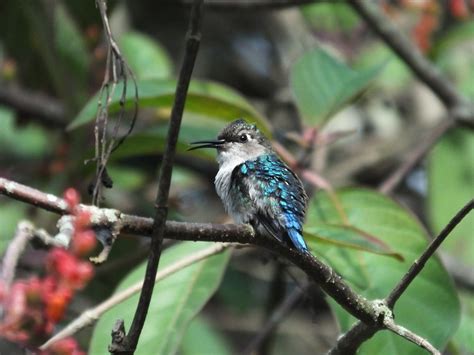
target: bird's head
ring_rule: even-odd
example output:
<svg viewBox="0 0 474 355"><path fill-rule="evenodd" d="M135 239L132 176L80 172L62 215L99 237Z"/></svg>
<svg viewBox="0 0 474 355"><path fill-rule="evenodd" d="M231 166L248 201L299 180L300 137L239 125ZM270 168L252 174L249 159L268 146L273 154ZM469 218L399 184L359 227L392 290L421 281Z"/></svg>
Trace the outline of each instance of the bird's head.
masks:
<svg viewBox="0 0 474 355"><path fill-rule="evenodd" d="M192 142L194 146L189 150L204 148L213 148L217 149L218 155L217 159L220 166L230 162L244 162L248 160L252 160L263 154L266 154L272 151L271 144L266 138L258 129L255 124L249 124L241 118L232 122L221 131L216 140L211 140Z"/></svg>

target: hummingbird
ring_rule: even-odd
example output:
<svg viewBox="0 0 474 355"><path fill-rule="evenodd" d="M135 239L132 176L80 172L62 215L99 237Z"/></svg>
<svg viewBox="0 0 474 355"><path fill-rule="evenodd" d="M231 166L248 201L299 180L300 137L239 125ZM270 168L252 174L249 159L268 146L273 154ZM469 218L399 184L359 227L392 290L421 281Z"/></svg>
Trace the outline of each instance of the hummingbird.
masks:
<svg viewBox="0 0 474 355"><path fill-rule="evenodd" d="M304 218L308 199L302 183L295 173L281 160L272 148L270 141L266 138L254 124L249 124L241 118L232 122L221 131L216 140L210 140L193 142L190 149L213 148L217 150L217 161L220 166L215 178L215 188L228 214L233 218L236 223L247 223L253 226L259 233L271 236L291 247L295 248L301 252L309 252L302 233Z"/></svg>

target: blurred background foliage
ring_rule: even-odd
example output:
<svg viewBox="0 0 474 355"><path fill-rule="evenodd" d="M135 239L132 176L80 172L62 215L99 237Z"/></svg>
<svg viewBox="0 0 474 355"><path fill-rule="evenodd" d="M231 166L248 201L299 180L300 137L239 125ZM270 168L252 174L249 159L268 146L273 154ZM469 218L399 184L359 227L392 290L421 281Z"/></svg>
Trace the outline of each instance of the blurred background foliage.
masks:
<svg viewBox="0 0 474 355"><path fill-rule="evenodd" d="M378 38L374 37L351 8L344 4L321 3L277 11L225 11L225 7L206 10L201 47L187 101L170 197L170 218L182 221L229 222L211 184L216 170L213 151L186 151L189 141L213 138L229 121L241 117L256 123L268 136L285 146L301 167L325 177L336 188L361 185L366 188L338 189L335 197L321 191L309 181L305 181L312 197L304 230L312 252L330 264L367 298L384 298L423 249L429 236L435 235L474 193L474 136L465 128L456 128L442 138L423 163L419 164L393 193L395 201L375 191L377 187L410 154L427 132L448 116L440 102ZM52 0L23 1L3 0L0 4L0 175L57 195L72 185L80 189L87 200L87 186L93 179L93 166L83 162L93 156L93 128L100 85L103 79L106 51L99 14L92 1ZM274 309L294 288L303 287L305 276L258 248L244 248L209 258L159 283L138 352L164 354L231 354L246 349ZM105 194L105 205L135 214L152 215L157 171L176 85L176 72L181 61L188 10L180 1L109 1L111 29L138 82L140 112L136 128L123 146L112 155L108 169L115 186ZM461 223L440 250L448 270L435 257L395 307L396 320L453 354L474 353L474 287L452 279L453 270L474 268L474 218L472 214ZM466 97L474 99L474 24L469 1L383 1L378 5L455 84ZM276 335L259 348L260 354L310 354L326 352L341 331L347 330L354 320L316 289L311 289L278 328ZM124 235L116 244L108 262L97 269L97 276L70 308L69 320L112 293L142 279L148 242L139 238ZM5 249L20 218L31 218L38 226L54 230L55 216L0 196L0 252ZM82 346L93 354L104 353L114 319L121 317L130 322L137 296L106 313L95 328L78 333ZM422 350L384 331L365 344L360 354L422 354ZM167 243L161 267L205 247L200 243ZM44 253L31 249L21 261L21 275L40 269ZM118 94L112 98L111 115L119 111ZM125 107L132 106L133 92L130 87ZM314 150L311 137L317 137Z"/></svg>

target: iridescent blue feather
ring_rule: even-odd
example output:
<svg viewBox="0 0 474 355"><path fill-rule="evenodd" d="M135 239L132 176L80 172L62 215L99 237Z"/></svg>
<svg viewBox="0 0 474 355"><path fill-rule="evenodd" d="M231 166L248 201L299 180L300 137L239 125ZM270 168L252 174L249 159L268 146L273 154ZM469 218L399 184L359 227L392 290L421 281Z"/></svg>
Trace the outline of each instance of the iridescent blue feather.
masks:
<svg viewBox="0 0 474 355"><path fill-rule="evenodd" d="M249 160L235 167L231 174L230 193L234 202L233 209L242 211L251 210L247 215L249 220L241 221L253 224L257 228L261 227L272 236L295 247L299 250L304 252L308 250L302 235L302 229L307 199L301 182L298 178L274 153L259 156L253 160Z"/></svg>

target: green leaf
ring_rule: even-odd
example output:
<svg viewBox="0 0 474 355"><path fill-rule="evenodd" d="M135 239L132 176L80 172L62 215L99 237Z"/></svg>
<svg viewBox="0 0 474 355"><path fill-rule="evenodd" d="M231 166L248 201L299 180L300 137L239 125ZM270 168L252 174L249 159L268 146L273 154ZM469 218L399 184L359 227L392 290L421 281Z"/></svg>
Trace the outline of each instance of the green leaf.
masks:
<svg viewBox="0 0 474 355"><path fill-rule="evenodd" d="M122 189L127 190L133 190L144 186L146 182L146 178L145 174L141 171L135 168L128 167L117 165L108 165L107 169L109 175L113 177L114 187L118 186Z"/></svg>
<svg viewBox="0 0 474 355"><path fill-rule="evenodd" d="M369 69L357 72L353 70L332 56L323 49L318 48L305 54L295 63L291 70L291 86L299 109L306 124L313 126L323 124L326 120L367 87L380 71L385 64L380 64Z"/></svg>
<svg viewBox="0 0 474 355"><path fill-rule="evenodd" d="M401 254L405 261L401 261L375 254L340 248L337 253L334 246L325 251L321 246L325 259L364 296L370 299L381 299L387 296L413 263L421 254L427 244L426 232L415 217L401 206L383 195L364 189L346 189L338 192L338 197L351 225L378 238L385 243L394 251ZM452 280L438 259L434 257L426 265L424 269L401 297L394 309L396 320L399 324L426 338L438 349L443 349L458 327L460 318L460 305ZM357 354L425 354L424 350L389 332L379 332L362 346ZM320 193L312 200L308 213L308 218L313 225L320 223L343 224L340 216L327 194ZM331 306L344 333L356 320L334 302L330 301Z"/></svg>
<svg viewBox="0 0 474 355"><path fill-rule="evenodd" d="M305 226L304 231L305 240L308 242L310 249L318 249L320 243L330 244L341 247L363 251L380 255L390 256L398 260L403 261L403 257L400 254L393 251L382 241L373 236L369 236L365 233L349 226L339 225L333 225L322 223L320 223L316 226Z"/></svg>
<svg viewBox="0 0 474 355"><path fill-rule="evenodd" d="M187 117L188 115L183 118L178 141L177 152L211 161L215 161L215 152L209 149L202 149L187 151L190 147L189 143L195 141L213 139L224 126L226 122L212 120L199 117ZM168 127L164 125L142 132L138 132L129 137L126 143L111 156L111 161L130 157L157 154L157 152L163 151L167 136Z"/></svg>
<svg viewBox="0 0 474 355"><path fill-rule="evenodd" d="M55 6L54 23L55 33L54 31L55 46L58 58L54 59L56 53L42 54L48 62L48 68L55 83L56 89L59 95L63 97L65 104L74 109L78 109L85 102L89 75L89 63L90 65L89 54L83 36L73 17L64 4L60 2ZM44 47L43 51L51 51L51 47L43 43L40 47ZM50 36L46 35L42 40L49 40ZM40 22L37 26L49 27ZM46 31L42 28L41 31Z"/></svg>
<svg viewBox="0 0 474 355"><path fill-rule="evenodd" d="M429 192L428 197L428 208L429 218L434 234L439 233L460 208L468 202L474 195L474 136L471 132L459 129L450 132L439 141L429 156L428 173ZM467 265L474 266L474 240L473 236L474 226L474 213L470 213L452 232L443 244L443 249L460 259Z"/></svg>
<svg viewBox="0 0 474 355"><path fill-rule="evenodd" d="M213 328L209 321L202 317L198 316L191 322L184 336L182 341L180 354L185 355L208 354L231 355L231 350L230 344L227 343L225 339L217 330Z"/></svg>
<svg viewBox="0 0 474 355"><path fill-rule="evenodd" d="M448 31L444 33L440 33L440 38L435 41L433 49L431 50L431 54L437 61L443 57L447 57L451 54L451 50L461 44L465 43L469 43L472 39L474 35L474 21L467 21L454 24Z"/></svg>
<svg viewBox="0 0 474 355"><path fill-rule="evenodd" d="M202 308L218 287L230 256L230 251L210 257L181 270L158 283L155 287L146 322L141 335L136 354L161 354L165 355L177 353L182 338L191 320ZM103 315L95 327L89 351L92 354L101 354L107 352L107 347L110 342L110 330L116 320L120 318L124 319L126 327L130 326L139 296L138 294L116 306ZM160 263L161 269L189 255L197 252L209 246L209 243L183 242L164 251ZM130 273L118 286L117 291L122 290L143 279L146 265L142 264Z"/></svg>
<svg viewBox="0 0 474 355"><path fill-rule="evenodd" d="M149 79L153 78L158 79L162 79L171 77L173 71L173 67L170 59L165 49L150 37L144 34L136 32L129 32L120 37L119 42L120 48L127 62L137 79Z"/></svg>
<svg viewBox="0 0 474 355"><path fill-rule="evenodd" d="M89 62L89 55L82 35L73 19L64 5L60 3L56 7L55 19L56 33L56 44L59 54L68 66L68 72L73 75L74 75L77 80L81 80L81 84L85 84L87 78Z"/></svg>
<svg viewBox="0 0 474 355"><path fill-rule="evenodd" d="M34 124L30 123L23 127L19 128L15 127L15 119L12 111L1 106L0 107L0 150L4 153L15 153L13 155L28 158L37 158L42 156L51 150L52 145L51 140L44 129Z"/></svg>
<svg viewBox="0 0 474 355"><path fill-rule="evenodd" d="M194 113L220 120L227 121L241 117L247 120L256 122L264 133L268 135L268 127L264 118L239 94L235 91L223 85L214 82L192 81L190 86L186 103L185 111L189 113ZM177 81L169 79L163 79L161 80L148 80L138 81L139 104L140 108L149 107L155 107L161 110L170 110L172 105ZM88 103L68 127L69 130L74 129L95 119L97 109L98 95L95 95ZM116 113L119 109L119 102L123 87L121 82L115 91L110 108L110 113ZM125 107L130 109L133 105L134 99L134 90L133 83L129 82L127 86L127 98L125 102Z"/></svg>
<svg viewBox="0 0 474 355"><path fill-rule="evenodd" d="M335 32L333 31L352 31L360 22L360 18L348 4L338 3L317 3L310 5L302 6L301 10L304 17L315 30Z"/></svg>
<svg viewBox="0 0 474 355"><path fill-rule="evenodd" d="M368 70L384 62L386 63L385 67L374 80L374 86L381 87L389 93L397 94L413 80L413 76L408 67L389 47L381 43L375 43L364 48L354 63L354 69L363 71Z"/></svg>
<svg viewBox="0 0 474 355"><path fill-rule="evenodd" d="M437 144L429 156L428 165L428 215L434 233L439 233L460 208L474 195L474 136L468 131L461 129L456 129L445 135ZM471 211L450 234L448 238L443 242L443 250L456 257L463 264L474 267L474 241L473 237L474 225L474 215ZM463 295L462 300L462 309L461 324L453 339L453 342L461 354L468 354L474 352L474 341L472 335L474 331L474 300L472 295Z"/></svg>
<svg viewBox="0 0 474 355"><path fill-rule="evenodd" d="M474 298L471 293L461 294L461 301L462 307L461 320L459 328L453 338L453 342L457 349L457 353L462 354L474 354L474 336L473 338L474 330Z"/></svg>
<svg viewBox="0 0 474 355"><path fill-rule="evenodd" d="M59 2L54 6L45 6L41 2L32 1L19 4L20 11L24 14L29 31L27 36L31 37L31 42L24 47L30 51L25 54L28 59L28 66L35 69L28 75L42 79L40 84L54 87L57 95L61 97L64 105L69 108L77 108L83 100L83 96L88 78L88 66L89 56L82 35L63 2ZM44 63L50 82L44 83L40 72L44 71L43 66ZM13 36L19 43L18 38L25 38ZM12 22L16 28L19 24ZM18 17L15 21L22 21ZM12 31L16 35L17 31ZM39 56L35 56L35 51Z"/></svg>
<svg viewBox="0 0 474 355"><path fill-rule="evenodd" d="M440 69L448 75L451 81L455 83L456 87L460 90L462 94L471 99L474 99L474 85L472 85L474 78L474 58L471 54L472 39L474 32L474 23L471 21L455 27L440 41L440 47L434 52L436 63Z"/></svg>
<svg viewBox="0 0 474 355"><path fill-rule="evenodd" d="M472 340L472 336L474 333L474 296L470 293L460 293L461 299L461 304L462 308L461 317L461 323L458 330L453 338L453 342L456 348L457 352L451 352L454 354L474 354L474 343Z"/></svg>
<svg viewBox="0 0 474 355"><path fill-rule="evenodd" d="M26 205L18 202L11 202L5 197L0 196L0 254L1 256L13 238L18 224L25 216L26 212Z"/></svg>

